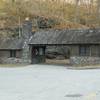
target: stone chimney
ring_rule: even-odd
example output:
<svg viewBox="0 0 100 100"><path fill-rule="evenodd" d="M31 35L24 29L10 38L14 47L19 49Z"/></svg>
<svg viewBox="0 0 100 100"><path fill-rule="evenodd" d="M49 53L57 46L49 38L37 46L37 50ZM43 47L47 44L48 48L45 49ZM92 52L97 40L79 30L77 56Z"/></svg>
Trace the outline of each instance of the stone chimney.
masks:
<svg viewBox="0 0 100 100"><path fill-rule="evenodd" d="M22 26L22 37L25 39L29 39L32 34L32 22L28 19L30 18L26 18Z"/></svg>
<svg viewBox="0 0 100 100"><path fill-rule="evenodd" d="M24 63L29 63L31 59L30 58L30 53L29 44L28 46L29 39L32 35L32 22L28 19L30 18L26 18L25 21L22 26L22 37L24 41L22 53L22 58Z"/></svg>

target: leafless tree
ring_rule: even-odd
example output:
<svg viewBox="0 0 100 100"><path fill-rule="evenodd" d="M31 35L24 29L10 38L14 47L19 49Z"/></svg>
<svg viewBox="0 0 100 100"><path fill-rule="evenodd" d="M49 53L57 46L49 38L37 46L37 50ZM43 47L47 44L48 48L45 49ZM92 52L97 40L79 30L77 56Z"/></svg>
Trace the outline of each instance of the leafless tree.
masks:
<svg viewBox="0 0 100 100"><path fill-rule="evenodd" d="M75 15L74 20L75 22L79 22L79 1L81 0L75 0Z"/></svg>

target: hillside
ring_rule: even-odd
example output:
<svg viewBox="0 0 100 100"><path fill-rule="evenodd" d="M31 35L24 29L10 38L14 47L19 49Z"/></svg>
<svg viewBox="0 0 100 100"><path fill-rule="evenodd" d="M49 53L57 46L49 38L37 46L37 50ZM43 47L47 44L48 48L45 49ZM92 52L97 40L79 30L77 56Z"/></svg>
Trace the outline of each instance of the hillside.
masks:
<svg viewBox="0 0 100 100"><path fill-rule="evenodd" d="M28 17L32 20L33 24L33 30L35 31L40 29L43 28L43 29L48 28L60 29L67 28L67 29L72 28L92 28L99 27L100 25L99 12L98 7L99 7L97 3L98 0L87 0L86 2L82 0L73 0L73 2L70 0L62 0L26 0L21 1L19 0L1 0L0 3L0 29L5 28L15 28L21 26L26 17Z"/></svg>

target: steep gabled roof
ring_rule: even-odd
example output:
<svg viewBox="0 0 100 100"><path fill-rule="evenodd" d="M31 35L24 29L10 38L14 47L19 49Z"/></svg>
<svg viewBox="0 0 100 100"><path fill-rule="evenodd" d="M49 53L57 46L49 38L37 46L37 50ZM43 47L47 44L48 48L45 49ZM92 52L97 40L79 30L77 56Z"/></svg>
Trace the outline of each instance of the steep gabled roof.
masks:
<svg viewBox="0 0 100 100"><path fill-rule="evenodd" d="M11 39L0 39L0 49L3 50L18 50L22 49L23 44L23 40L21 39L16 38L15 40L15 38L13 39L9 38Z"/></svg>
<svg viewBox="0 0 100 100"><path fill-rule="evenodd" d="M59 45L66 44L100 44L100 29L85 29L81 30L83 29L75 30L69 30L66 29L62 30L53 30L43 31L45 30L38 32L36 32L29 43L30 44L44 44L51 45L55 44L57 45L61 44Z"/></svg>

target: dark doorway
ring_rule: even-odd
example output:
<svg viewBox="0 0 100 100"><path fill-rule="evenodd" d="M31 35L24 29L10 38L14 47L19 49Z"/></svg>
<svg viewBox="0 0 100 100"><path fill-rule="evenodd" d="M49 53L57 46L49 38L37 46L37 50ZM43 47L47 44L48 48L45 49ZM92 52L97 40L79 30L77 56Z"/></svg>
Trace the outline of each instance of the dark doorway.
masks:
<svg viewBox="0 0 100 100"><path fill-rule="evenodd" d="M33 46L31 52L31 63L33 64L44 63L45 61L45 46Z"/></svg>

